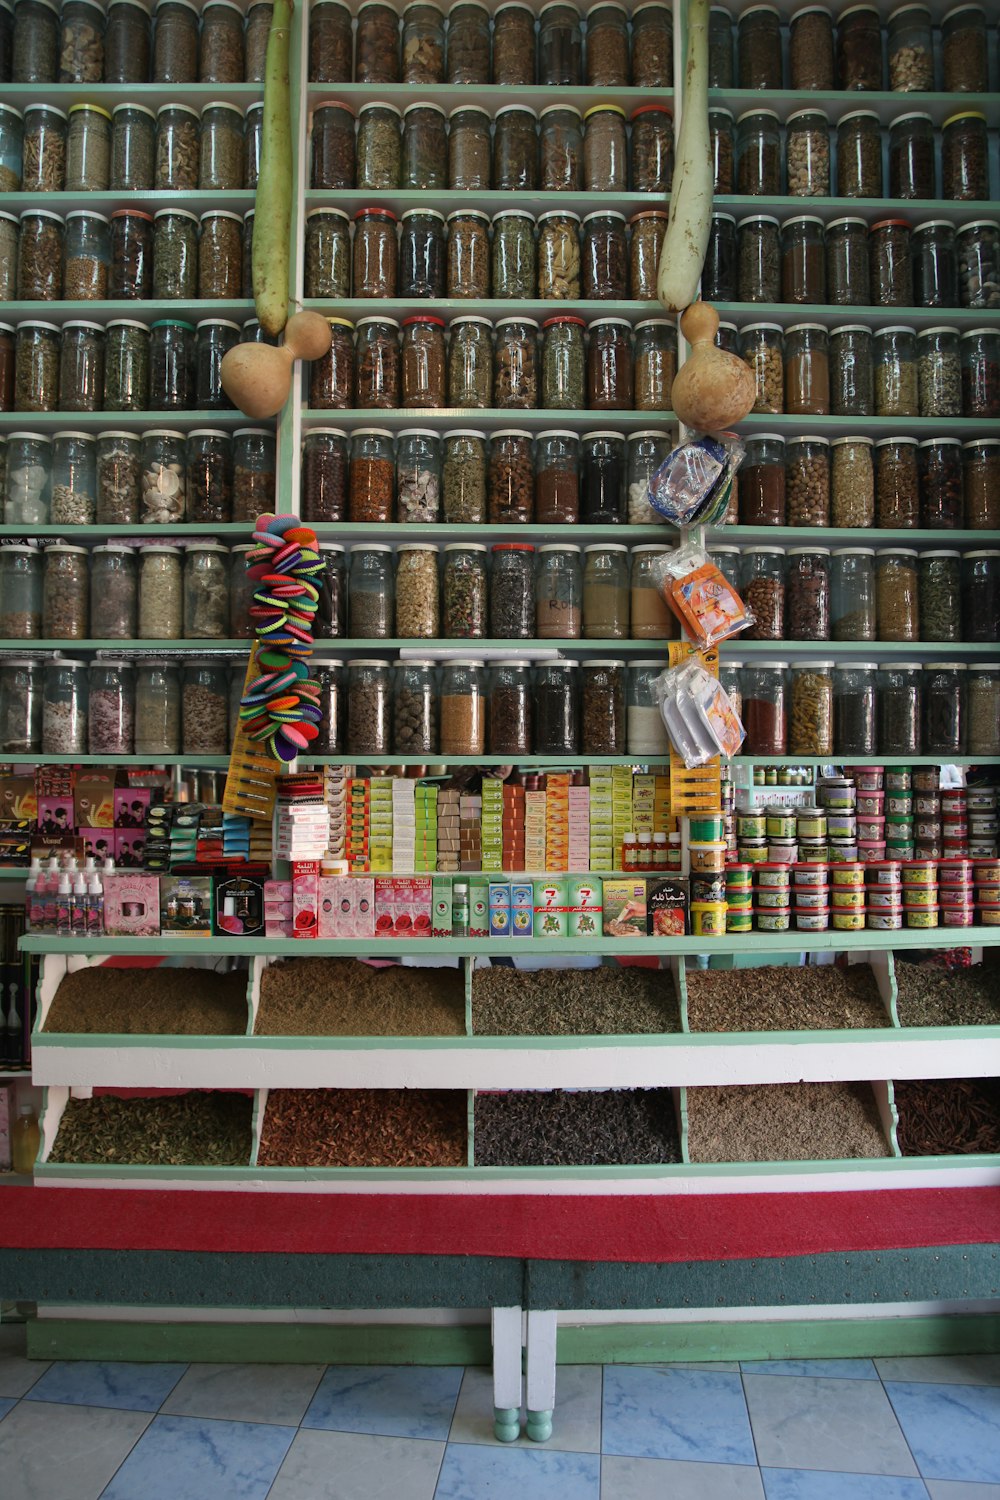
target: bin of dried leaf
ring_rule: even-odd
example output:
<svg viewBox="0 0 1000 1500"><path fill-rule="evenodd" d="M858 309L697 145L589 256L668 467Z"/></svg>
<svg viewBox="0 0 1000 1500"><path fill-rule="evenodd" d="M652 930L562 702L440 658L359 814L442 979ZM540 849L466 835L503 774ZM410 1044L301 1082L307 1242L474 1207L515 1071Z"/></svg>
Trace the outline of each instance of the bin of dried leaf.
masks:
<svg viewBox="0 0 1000 1500"><path fill-rule="evenodd" d="M218 1091L191 1091L182 1095L139 1098L120 1098L110 1095L68 1100L48 1161L54 1163L167 1166L249 1166L252 1142L252 1098L243 1094Z"/></svg>

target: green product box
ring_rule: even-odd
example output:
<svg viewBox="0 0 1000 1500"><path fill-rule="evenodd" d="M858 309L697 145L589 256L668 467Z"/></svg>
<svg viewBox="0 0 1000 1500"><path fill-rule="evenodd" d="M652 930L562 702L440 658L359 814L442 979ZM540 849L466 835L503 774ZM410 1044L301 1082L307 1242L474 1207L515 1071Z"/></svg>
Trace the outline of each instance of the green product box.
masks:
<svg viewBox="0 0 1000 1500"><path fill-rule="evenodd" d="M452 882L448 877L435 877L432 881L432 936L438 938L451 936L453 927L452 894ZM421 863L418 855L417 864Z"/></svg>
<svg viewBox="0 0 1000 1500"><path fill-rule="evenodd" d="M489 881L478 878L469 878L469 937L489 937Z"/></svg>
<svg viewBox="0 0 1000 1500"><path fill-rule="evenodd" d="M536 937L557 938L567 936L567 883L565 877L548 877L533 882L534 909L534 929Z"/></svg>

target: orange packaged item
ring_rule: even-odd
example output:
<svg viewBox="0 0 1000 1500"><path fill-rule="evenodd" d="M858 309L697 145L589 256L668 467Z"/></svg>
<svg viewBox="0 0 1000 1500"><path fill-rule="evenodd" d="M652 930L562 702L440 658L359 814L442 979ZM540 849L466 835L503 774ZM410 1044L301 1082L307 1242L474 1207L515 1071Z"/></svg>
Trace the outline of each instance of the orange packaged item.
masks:
<svg viewBox="0 0 1000 1500"><path fill-rule="evenodd" d="M736 634L753 624L753 617L740 596L713 562L697 547L689 546L664 555L654 561L654 574L663 597L682 624L689 639L701 648L707 648Z"/></svg>

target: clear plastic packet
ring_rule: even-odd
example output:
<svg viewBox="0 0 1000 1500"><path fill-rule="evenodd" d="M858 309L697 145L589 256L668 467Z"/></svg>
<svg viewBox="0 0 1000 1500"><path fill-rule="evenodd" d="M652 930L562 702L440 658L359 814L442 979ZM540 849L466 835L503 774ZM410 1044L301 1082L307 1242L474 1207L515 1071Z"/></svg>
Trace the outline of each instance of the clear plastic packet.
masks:
<svg viewBox="0 0 1000 1500"><path fill-rule="evenodd" d="M718 755L730 758L737 753L745 737L744 727L727 693L715 677L694 657L673 668L665 670L654 682L653 689L667 733L675 750L689 769L704 764Z"/></svg>
<svg viewBox="0 0 1000 1500"><path fill-rule="evenodd" d="M744 453L743 442L733 434L701 434L685 441L672 451L652 476L649 483L649 501L656 512L675 525L712 524L725 514L731 483Z"/></svg>
<svg viewBox="0 0 1000 1500"><path fill-rule="evenodd" d="M681 547L654 557L652 567L655 580L663 598L681 622L690 640L701 648L707 648L754 625L754 617L740 596L716 565L701 548L691 542Z"/></svg>

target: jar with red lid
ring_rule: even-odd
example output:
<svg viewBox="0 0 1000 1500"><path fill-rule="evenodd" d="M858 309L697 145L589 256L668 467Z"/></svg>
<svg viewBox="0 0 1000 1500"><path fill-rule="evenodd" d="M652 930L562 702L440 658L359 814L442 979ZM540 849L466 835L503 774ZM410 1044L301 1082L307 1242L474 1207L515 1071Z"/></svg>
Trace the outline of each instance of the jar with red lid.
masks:
<svg viewBox="0 0 1000 1500"><path fill-rule="evenodd" d="M674 158L673 120L671 111L663 105L647 104L639 107L631 114L631 168L632 190L638 192L671 192Z"/></svg>
<svg viewBox="0 0 1000 1500"><path fill-rule="evenodd" d="M593 322L589 332L587 366L587 406L593 410L631 410L633 405L633 358L630 323L625 318L606 318Z"/></svg>
<svg viewBox="0 0 1000 1500"><path fill-rule="evenodd" d="M436 315L414 315L402 321L401 375L402 405L408 408L433 408L446 406L446 372L444 320Z"/></svg>
<svg viewBox="0 0 1000 1500"><path fill-rule="evenodd" d="M353 296L358 297L392 298L396 295L398 268L397 216L389 208L369 207L359 210L355 216L355 225L353 249Z"/></svg>

